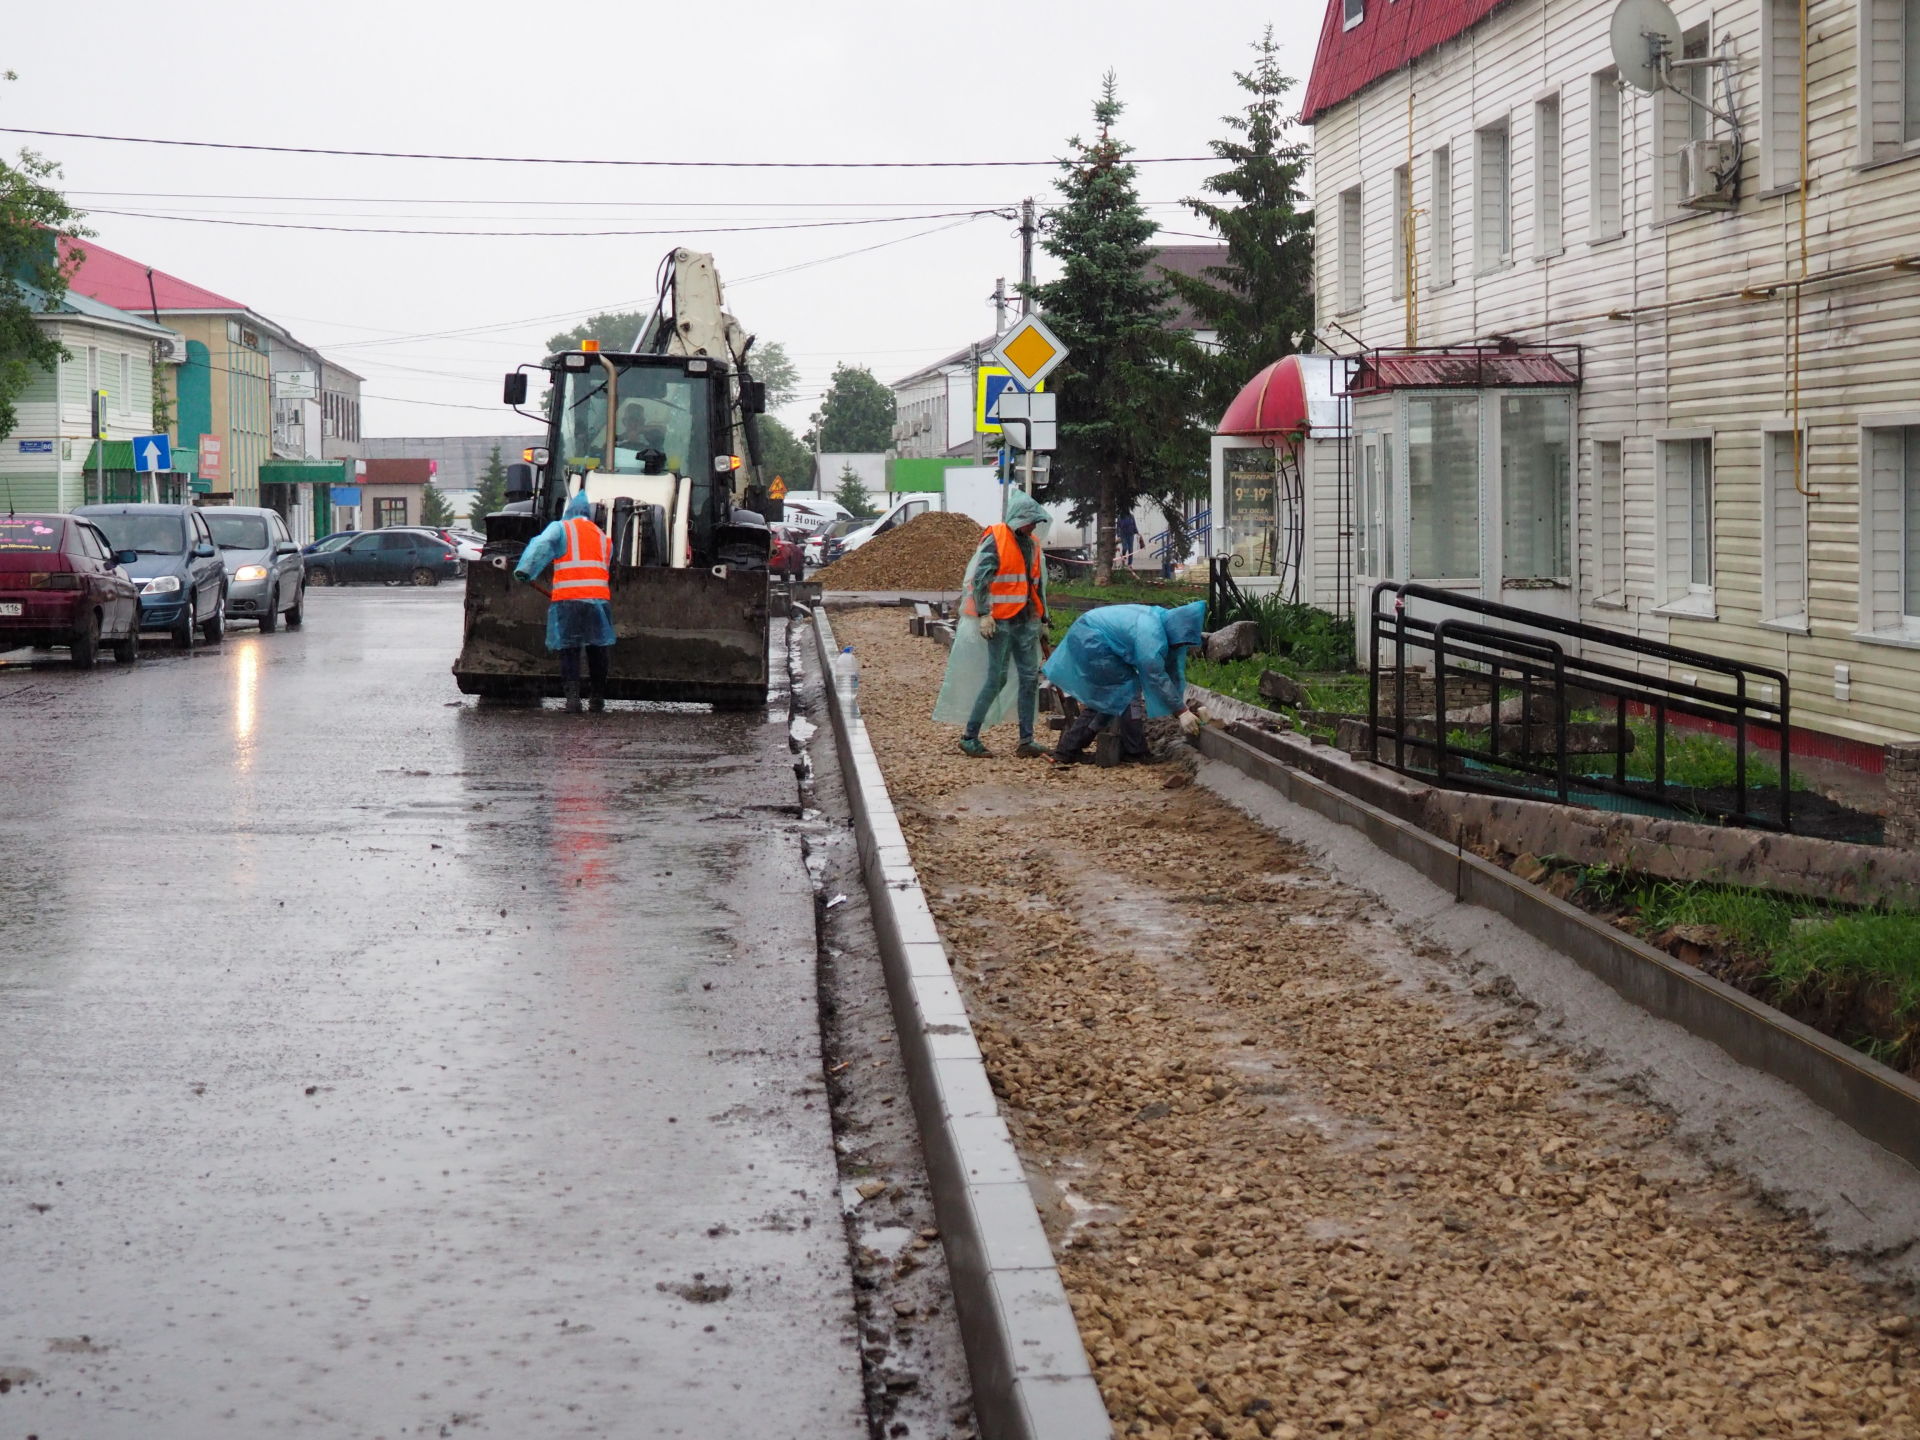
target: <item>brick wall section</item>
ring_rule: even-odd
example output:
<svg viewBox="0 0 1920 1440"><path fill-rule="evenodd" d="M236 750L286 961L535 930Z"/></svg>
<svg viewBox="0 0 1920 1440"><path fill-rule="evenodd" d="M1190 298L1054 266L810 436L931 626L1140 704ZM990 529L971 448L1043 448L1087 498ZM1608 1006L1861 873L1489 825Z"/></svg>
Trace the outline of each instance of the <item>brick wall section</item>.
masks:
<svg viewBox="0 0 1920 1440"><path fill-rule="evenodd" d="M1908 851L1920 850L1920 742L1890 744L1885 751L1885 777L1888 795L1888 807L1885 825L1885 839L1889 846Z"/></svg>

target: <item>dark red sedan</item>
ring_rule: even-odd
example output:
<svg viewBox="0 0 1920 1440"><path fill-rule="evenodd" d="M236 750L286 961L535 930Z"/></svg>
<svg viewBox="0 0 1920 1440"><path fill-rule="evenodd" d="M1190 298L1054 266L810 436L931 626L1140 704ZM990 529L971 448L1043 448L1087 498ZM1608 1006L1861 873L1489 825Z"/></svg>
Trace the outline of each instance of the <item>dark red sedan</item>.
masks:
<svg viewBox="0 0 1920 1440"><path fill-rule="evenodd" d="M780 524L770 526L772 541L768 566L770 573L797 580L804 577L805 564L804 535Z"/></svg>
<svg viewBox="0 0 1920 1440"><path fill-rule="evenodd" d="M91 668L103 643L111 645L117 663L131 663L138 657L139 633L138 588L121 567L137 559L132 551L116 552L96 525L76 515L0 514L0 650L29 645L69 647L75 667Z"/></svg>

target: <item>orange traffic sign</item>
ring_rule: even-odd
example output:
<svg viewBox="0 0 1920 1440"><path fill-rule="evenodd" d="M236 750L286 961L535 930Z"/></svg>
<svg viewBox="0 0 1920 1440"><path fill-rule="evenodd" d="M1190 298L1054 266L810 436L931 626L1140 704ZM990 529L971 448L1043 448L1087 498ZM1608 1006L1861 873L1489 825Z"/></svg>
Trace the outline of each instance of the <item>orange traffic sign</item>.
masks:
<svg viewBox="0 0 1920 1440"><path fill-rule="evenodd" d="M776 475L769 488L769 497L773 500L783 500L788 490L783 479Z"/></svg>

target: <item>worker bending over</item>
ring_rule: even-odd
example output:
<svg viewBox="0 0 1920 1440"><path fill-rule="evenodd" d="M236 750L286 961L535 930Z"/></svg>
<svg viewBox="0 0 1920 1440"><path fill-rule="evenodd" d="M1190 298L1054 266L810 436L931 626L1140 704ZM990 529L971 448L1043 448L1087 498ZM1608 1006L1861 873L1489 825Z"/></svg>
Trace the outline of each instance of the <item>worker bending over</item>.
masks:
<svg viewBox="0 0 1920 1440"><path fill-rule="evenodd" d="M1189 651L1202 642L1206 602L1197 601L1171 609L1139 604L1117 604L1092 609L1076 619L1045 666L1045 675L1057 688L1079 701L1083 711L1063 732L1051 759L1057 764L1071 764L1103 728L1125 713L1135 700L1143 698L1148 719L1178 715L1182 730L1191 736L1208 717L1203 709L1187 705L1184 667Z"/></svg>
<svg viewBox="0 0 1920 1440"><path fill-rule="evenodd" d="M616 639L610 607L610 541L592 518L593 506L582 489L568 502L562 519L549 525L527 545L513 572L518 579L531 582L551 565L553 573L546 627L546 648L559 655L567 712L581 712L581 658L584 650L589 678L589 708L596 713L604 711L609 652Z"/></svg>
<svg viewBox="0 0 1920 1440"><path fill-rule="evenodd" d="M1049 513L1028 495L1016 490L1011 493L1004 521L987 529L969 566L961 604L962 630L973 622L987 645L987 671L969 712L959 749L976 758L990 753L980 739L980 731L1005 685L1010 660L1016 674L1019 741L1015 754L1021 757L1040 757L1048 753L1034 741L1042 637L1046 626L1044 534L1039 528L1051 523Z"/></svg>

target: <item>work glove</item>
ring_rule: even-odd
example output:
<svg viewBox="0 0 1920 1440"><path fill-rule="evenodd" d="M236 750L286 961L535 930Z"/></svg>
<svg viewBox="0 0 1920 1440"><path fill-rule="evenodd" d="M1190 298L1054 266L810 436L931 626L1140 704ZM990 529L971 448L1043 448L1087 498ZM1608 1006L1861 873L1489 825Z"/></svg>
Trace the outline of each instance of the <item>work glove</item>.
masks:
<svg viewBox="0 0 1920 1440"><path fill-rule="evenodd" d="M1212 725L1214 718L1204 706L1195 705L1190 707L1190 713L1195 716L1201 725Z"/></svg>
<svg viewBox="0 0 1920 1440"><path fill-rule="evenodd" d="M1191 710L1181 712L1178 718L1178 724L1183 734L1190 738L1198 733L1202 725L1201 719Z"/></svg>
<svg viewBox="0 0 1920 1440"><path fill-rule="evenodd" d="M979 625L979 631L982 638L990 640L996 632L997 624L994 618L990 615L980 616Z"/></svg>

